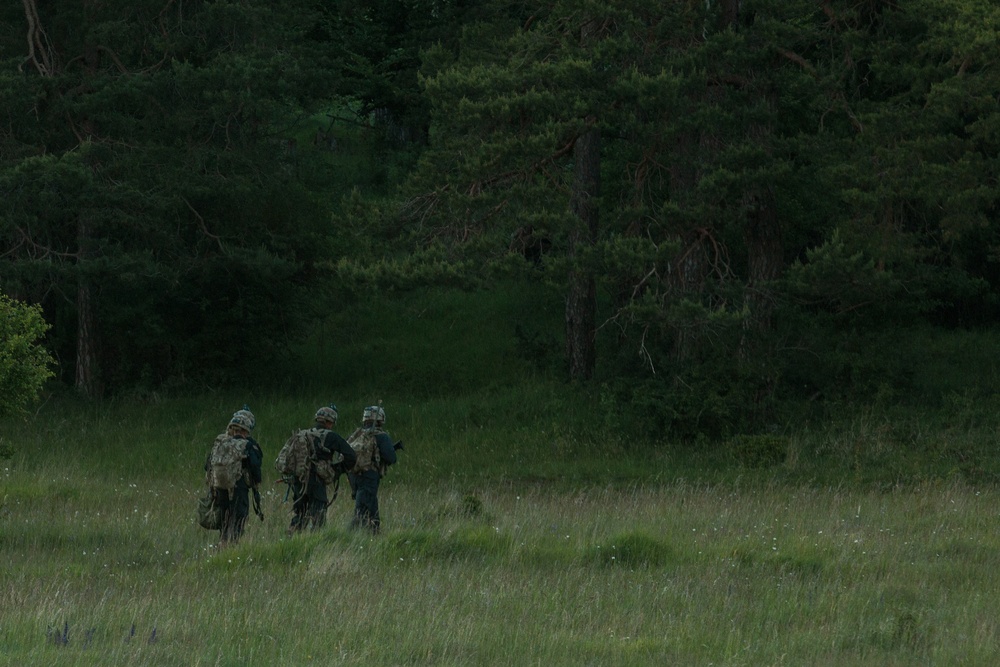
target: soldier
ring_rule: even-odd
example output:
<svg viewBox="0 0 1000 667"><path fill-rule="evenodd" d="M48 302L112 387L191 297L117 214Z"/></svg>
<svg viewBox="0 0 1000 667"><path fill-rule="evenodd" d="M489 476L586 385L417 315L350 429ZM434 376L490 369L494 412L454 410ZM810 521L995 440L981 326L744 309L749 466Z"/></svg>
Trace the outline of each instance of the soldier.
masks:
<svg viewBox="0 0 1000 667"><path fill-rule="evenodd" d="M258 487L262 479L261 466L263 458L261 447L250 434L255 427L255 417L248 407L243 408L234 413L224 434L218 436L205 464L206 473L212 496L222 518L219 543L220 547L237 542L242 535L249 515L251 490L254 496L254 510L263 521ZM221 486L216 470L225 466L226 457L233 461L235 474L228 476L236 478ZM233 453L228 455L221 450L227 447L232 448Z"/></svg>
<svg viewBox="0 0 1000 667"><path fill-rule="evenodd" d="M352 529L362 528L370 530L374 534L379 533L381 524L378 501L378 492L381 479L389 466L397 462L396 449L402 445L394 445L388 433L384 430L385 416L384 409L379 405L364 408L362 426L356 430L348 440L357 454L357 462L348 475L355 504L355 512L350 525Z"/></svg>
<svg viewBox="0 0 1000 667"><path fill-rule="evenodd" d="M327 509L332 499L328 499L326 484L336 479L341 474L354 466L356 458L355 452L341 436L332 430L336 425L338 414L336 406L332 404L318 409L315 414L312 432L316 434L316 443L312 455L315 459L308 468L307 479L303 480L293 478L289 481L293 494L293 517L287 532L289 536L308 527L314 530L325 526ZM316 469L325 465L330 474L322 474ZM337 453L343 457L341 461L331 464Z"/></svg>

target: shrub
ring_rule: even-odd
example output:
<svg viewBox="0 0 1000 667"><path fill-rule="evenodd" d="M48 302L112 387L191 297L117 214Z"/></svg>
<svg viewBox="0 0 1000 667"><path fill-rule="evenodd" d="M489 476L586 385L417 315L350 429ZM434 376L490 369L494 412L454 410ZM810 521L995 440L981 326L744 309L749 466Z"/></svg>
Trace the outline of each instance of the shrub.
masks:
<svg viewBox="0 0 1000 667"><path fill-rule="evenodd" d="M21 410L27 404L36 399L44 382L53 375L51 368L54 362L48 352L39 342L49 326L44 320L39 307L22 304L0 294L0 416Z"/></svg>

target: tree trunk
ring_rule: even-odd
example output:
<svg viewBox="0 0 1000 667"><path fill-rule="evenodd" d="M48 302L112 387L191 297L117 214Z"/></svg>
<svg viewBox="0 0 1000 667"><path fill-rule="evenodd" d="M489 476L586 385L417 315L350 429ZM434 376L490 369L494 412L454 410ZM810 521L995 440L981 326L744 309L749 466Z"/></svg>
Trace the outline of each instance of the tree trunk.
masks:
<svg viewBox="0 0 1000 667"><path fill-rule="evenodd" d="M743 198L744 209L748 211L743 234L746 247L748 272L744 290L744 301L746 316L738 349L738 357L743 368L754 379L750 420L758 428L763 427L771 418L771 402L778 382L773 365L774 352L773 341L769 340L773 329L774 294L772 282L779 277L784 266L784 257L782 232L776 209L774 193L769 185L759 184L747 189ZM750 124L748 134L770 157L773 140L773 129L771 123L764 121ZM761 101L765 103L772 117L776 104L772 90L758 90ZM755 75L751 73L749 78L754 81Z"/></svg>
<svg viewBox="0 0 1000 667"><path fill-rule="evenodd" d="M744 302L748 315L744 325L744 334L740 346L740 358L747 361L760 352L756 343L772 329L773 293L770 283L780 276L784 263L783 241L780 222L777 215L775 198L772 188L764 183L748 188L743 197L743 207L747 212L743 234L747 250L748 271L744 294ZM749 125L748 136L763 148L769 158L772 152L773 129L770 123L759 122ZM771 93L763 90L760 94L772 115L776 104Z"/></svg>
<svg viewBox="0 0 1000 667"><path fill-rule="evenodd" d="M740 364L753 379L749 419L755 427L762 428L771 418L771 401L778 382L772 364L774 349L768 339L773 327L774 300L771 282L779 276L783 266L783 256L781 231L771 193L767 191L759 195L755 193L747 198L750 211L744 234L748 255L748 273L744 294L746 317L737 353Z"/></svg>
<svg viewBox="0 0 1000 667"><path fill-rule="evenodd" d="M83 270L87 259L87 249L89 245L89 229L85 220L80 219L78 223L78 235L77 322L77 335L75 377L75 387L78 392L90 398L99 396L98 368L95 319L91 297L91 285Z"/></svg>
<svg viewBox="0 0 1000 667"><path fill-rule="evenodd" d="M567 356L571 378L585 380L592 377L596 361L595 341L596 305L596 284L592 269L582 266L579 262L582 251L594 245L597 236L599 213L597 199L599 192L600 168L600 133L596 127L592 127L576 140L574 147L574 180L570 208L575 220L568 237L568 253L572 266L569 277L565 312Z"/></svg>
<svg viewBox="0 0 1000 667"><path fill-rule="evenodd" d="M87 281L82 278L78 284L77 301L77 308L78 314L75 377L75 387L77 391L88 397L97 397L99 393L96 369L97 368L93 310L91 304L90 287Z"/></svg>
<svg viewBox="0 0 1000 667"><path fill-rule="evenodd" d="M720 23L723 29L729 26L734 27L738 19L741 6L741 0L721 0L719 4L720 6Z"/></svg>
<svg viewBox="0 0 1000 667"><path fill-rule="evenodd" d="M772 326L773 300L769 283L779 276L783 267L783 248L780 225L777 219L772 193L768 191L759 194L755 193L747 197L750 212L744 232L747 249L748 273L744 299L748 314L744 327L744 335L741 347L741 358L746 359L754 346L747 341L769 332Z"/></svg>

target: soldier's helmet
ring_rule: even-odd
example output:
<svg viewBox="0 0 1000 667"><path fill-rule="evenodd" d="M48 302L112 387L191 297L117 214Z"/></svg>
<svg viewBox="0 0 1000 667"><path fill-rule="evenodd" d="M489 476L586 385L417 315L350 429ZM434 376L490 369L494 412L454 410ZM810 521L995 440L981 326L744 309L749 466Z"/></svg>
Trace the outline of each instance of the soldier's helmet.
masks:
<svg viewBox="0 0 1000 667"><path fill-rule="evenodd" d="M250 432L255 428L256 422L255 417L246 404L243 408L235 412L233 416L234 420L239 416L250 426L245 426ZM236 423L235 421L230 423Z"/></svg>
<svg viewBox="0 0 1000 667"><path fill-rule="evenodd" d="M237 411L232 417L229 423L229 427L230 431L234 427L238 427L244 429L249 433L254 428L255 424L252 414L248 415L245 411Z"/></svg>
<svg viewBox="0 0 1000 667"><path fill-rule="evenodd" d="M382 425L385 421L385 410L380 406L374 405L364 408L363 417L363 422L372 422L377 425Z"/></svg>
<svg viewBox="0 0 1000 667"><path fill-rule="evenodd" d="M315 421L329 421L335 424L338 419L337 405L331 404L327 406L320 407L316 412L314 417Z"/></svg>

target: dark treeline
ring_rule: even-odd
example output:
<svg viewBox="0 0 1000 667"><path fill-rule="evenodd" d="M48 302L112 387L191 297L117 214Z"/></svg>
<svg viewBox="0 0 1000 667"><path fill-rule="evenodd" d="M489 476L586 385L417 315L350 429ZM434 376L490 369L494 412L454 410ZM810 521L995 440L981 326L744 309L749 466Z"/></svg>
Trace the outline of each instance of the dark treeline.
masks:
<svg viewBox="0 0 1000 667"><path fill-rule="evenodd" d="M92 397L134 387L222 381L235 372L289 353L316 312L346 306L352 290L441 284L479 290L509 279L557 286L565 298L565 328L551 348L567 378L601 385L624 419L652 430L738 432L767 428L787 400L854 401L906 382L915 356L935 332L991 327L997 315L997 208L1000 143L1000 11L991 0L650 0L551 2L441 0L174 2L167 0L111 0L53 4L28 0L0 9L0 277L5 295L43 306L62 380Z"/></svg>

